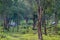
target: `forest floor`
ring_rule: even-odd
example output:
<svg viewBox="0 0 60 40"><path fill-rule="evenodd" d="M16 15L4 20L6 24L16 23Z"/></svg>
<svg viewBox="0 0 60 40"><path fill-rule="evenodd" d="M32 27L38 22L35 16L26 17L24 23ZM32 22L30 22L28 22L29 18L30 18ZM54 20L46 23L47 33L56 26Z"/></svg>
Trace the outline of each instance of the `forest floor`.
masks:
<svg viewBox="0 0 60 40"><path fill-rule="evenodd" d="M13 33L0 33L0 40L38 40L38 35L36 34L25 34ZM43 39L46 40L60 40L60 35L43 35Z"/></svg>
<svg viewBox="0 0 60 40"><path fill-rule="evenodd" d="M33 34L35 33L28 33L22 34L19 32L1 32L2 28L0 26L0 40L38 40L38 34L37 33ZM56 35L52 34L44 35L43 33L43 40L60 40L60 25L59 23L58 30L58 34ZM32 32L31 28L29 31Z"/></svg>

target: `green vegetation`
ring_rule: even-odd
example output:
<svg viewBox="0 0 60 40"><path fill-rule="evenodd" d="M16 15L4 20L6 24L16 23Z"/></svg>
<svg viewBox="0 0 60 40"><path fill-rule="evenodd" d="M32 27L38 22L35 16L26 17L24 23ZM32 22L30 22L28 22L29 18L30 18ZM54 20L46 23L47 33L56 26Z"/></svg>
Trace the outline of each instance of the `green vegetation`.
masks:
<svg viewBox="0 0 60 40"><path fill-rule="evenodd" d="M0 33L0 40L38 40L38 35L36 34L26 34L14 33ZM46 35L48 36L44 35L43 34L43 39L45 40L49 40L47 39L52 40L60 40L60 36L58 35Z"/></svg>
<svg viewBox="0 0 60 40"><path fill-rule="evenodd" d="M0 40L60 40L60 0L0 0Z"/></svg>
<svg viewBox="0 0 60 40"><path fill-rule="evenodd" d="M16 32L16 28L15 27L15 32L11 32L13 31L11 29L10 32L4 31L6 32L2 32L3 28L2 30L2 27L0 27L0 40L38 40L38 35L37 30L32 30L32 28L30 26L28 29L24 28L26 29L22 28L21 29L21 25L23 28L24 26L23 27L21 22L20 29L20 31L18 32ZM43 33L43 39L46 40L60 40L60 24L58 24L58 33L59 34L55 35L51 33L48 33L48 35L44 35ZM23 24L24 22L22 20ZM48 30L47 32L49 32ZM28 32L27 33L27 31L28 31Z"/></svg>

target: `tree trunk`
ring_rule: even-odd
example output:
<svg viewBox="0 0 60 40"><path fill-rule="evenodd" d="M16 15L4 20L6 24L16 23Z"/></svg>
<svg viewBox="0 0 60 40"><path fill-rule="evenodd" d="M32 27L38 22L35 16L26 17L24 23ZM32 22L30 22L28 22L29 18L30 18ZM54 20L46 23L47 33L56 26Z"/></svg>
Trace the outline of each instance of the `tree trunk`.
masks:
<svg viewBox="0 0 60 40"><path fill-rule="evenodd" d="M36 21L37 18L37 15L34 14L33 17L33 30L35 30L36 23L37 19Z"/></svg>
<svg viewBox="0 0 60 40"><path fill-rule="evenodd" d="M17 32L19 32L19 24L20 22L18 17L17 22Z"/></svg>
<svg viewBox="0 0 60 40"><path fill-rule="evenodd" d="M46 21L44 17L44 34L47 35L46 25Z"/></svg>
<svg viewBox="0 0 60 40"><path fill-rule="evenodd" d="M28 17L26 15L25 18L26 24L28 24Z"/></svg>
<svg viewBox="0 0 60 40"><path fill-rule="evenodd" d="M42 8L40 7L38 7L38 38L39 40L43 40L42 35L41 24L42 12Z"/></svg>
<svg viewBox="0 0 60 40"><path fill-rule="evenodd" d="M33 31L35 28L36 23L34 19L33 21Z"/></svg>
<svg viewBox="0 0 60 40"><path fill-rule="evenodd" d="M58 21L57 16L57 12L55 12L55 33L57 33L57 25Z"/></svg>
<svg viewBox="0 0 60 40"><path fill-rule="evenodd" d="M8 31L9 31L9 20L5 14L4 16L4 29Z"/></svg>
<svg viewBox="0 0 60 40"><path fill-rule="evenodd" d="M42 15L42 9L41 4L41 0L36 0L38 7L38 26L37 24L38 28L38 40L43 40L42 35L41 25Z"/></svg>
<svg viewBox="0 0 60 40"><path fill-rule="evenodd" d="M47 35L46 24L46 20L45 9L44 12L43 19L44 17L43 22L44 30L44 34Z"/></svg>

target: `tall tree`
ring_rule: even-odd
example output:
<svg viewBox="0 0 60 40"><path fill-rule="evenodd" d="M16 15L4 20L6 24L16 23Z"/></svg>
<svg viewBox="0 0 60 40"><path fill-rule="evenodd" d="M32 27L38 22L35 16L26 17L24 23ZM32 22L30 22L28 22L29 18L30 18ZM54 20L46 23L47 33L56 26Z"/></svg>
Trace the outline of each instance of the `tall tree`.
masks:
<svg viewBox="0 0 60 40"><path fill-rule="evenodd" d="M55 30L54 28L55 31L55 35L57 32L57 25L58 21L57 16L57 2L58 1L54 0L54 6L55 4L54 8L55 20Z"/></svg>
<svg viewBox="0 0 60 40"><path fill-rule="evenodd" d="M10 8L8 7L11 7L12 3L12 0L1 0L2 6L3 6L2 11L1 15L2 13L4 20L4 29L9 30L8 24L9 22L8 16L6 15L8 15L8 11L6 11Z"/></svg>
<svg viewBox="0 0 60 40"><path fill-rule="evenodd" d="M43 40L42 35L41 24L41 20L43 12L42 13L43 10L42 9L41 0L36 0L38 7L38 40Z"/></svg>

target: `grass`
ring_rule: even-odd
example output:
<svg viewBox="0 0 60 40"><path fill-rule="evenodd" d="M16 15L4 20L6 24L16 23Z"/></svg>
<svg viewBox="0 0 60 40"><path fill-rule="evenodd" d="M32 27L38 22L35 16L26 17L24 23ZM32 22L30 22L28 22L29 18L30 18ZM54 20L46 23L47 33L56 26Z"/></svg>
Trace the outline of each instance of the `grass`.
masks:
<svg viewBox="0 0 60 40"><path fill-rule="evenodd" d="M5 32L7 33L2 32L1 34L0 32L0 40L38 40L38 35L36 34L25 34L15 33L11 33ZM60 40L60 35L44 35L43 33L43 39L46 40Z"/></svg>
<svg viewBox="0 0 60 40"><path fill-rule="evenodd" d="M22 31L20 32L20 31L18 32L0 32L0 40L38 40L38 34L36 33L35 35L34 32L32 29L29 29L29 33L22 34L22 33L21 32L23 32L27 31L25 30L20 30ZM60 40L60 35L55 35L51 34L45 35L43 33L43 40ZM2 30L1 27L0 29ZM58 31L59 32L60 34L60 31Z"/></svg>
<svg viewBox="0 0 60 40"><path fill-rule="evenodd" d="M2 27L0 27L0 40L38 40L38 34L37 34L37 30L35 30L33 31L31 27L28 26L29 27L29 29L22 29L23 27L25 27L25 25L23 25L23 23L25 24L23 21L21 26L21 24L19 29L20 31L19 32L1 32L1 30L3 30ZM60 24L58 24L58 33L59 35L50 34L48 33L48 35L45 35L43 34L43 40L60 40ZM23 32L29 31L29 33L22 34ZM12 31L12 29L10 29ZM35 31L36 33L34 33ZM24 26L22 27L22 26ZM27 27L27 26L26 26ZM15 29L16 30L16 29Z"/></svg>

